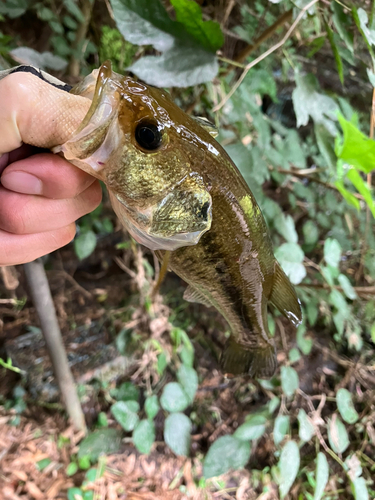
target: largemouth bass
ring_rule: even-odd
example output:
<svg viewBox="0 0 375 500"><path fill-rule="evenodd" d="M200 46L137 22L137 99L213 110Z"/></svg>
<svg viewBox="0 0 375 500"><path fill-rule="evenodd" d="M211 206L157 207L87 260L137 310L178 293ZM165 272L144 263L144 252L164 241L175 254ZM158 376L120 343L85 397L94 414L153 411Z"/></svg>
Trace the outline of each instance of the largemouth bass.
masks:
<svg viewBox="0 0 375 500"><path fill-rule="evenodd" d="M138 242L156 251L158 258L162 260L166 251L170 251L169 268L189 284L184 296L186 300L215 307L224 317L230 326L231 334L224 348L221 358L222 370L229 375L247 374L253 377L271 377L277 367L275 347L268 328L267 307L270 302L296 326L301 322L301 309L294 288L274 257L271 240L261 211L248 186L227 154L212 136L210 127L193 119L173 103L166 92L112 72L110 63L105 63L71 91L77 95L92 99L92 104L82 124L67 142L54 148L75 165L106 183L114 210L124 225Z"/></svg>

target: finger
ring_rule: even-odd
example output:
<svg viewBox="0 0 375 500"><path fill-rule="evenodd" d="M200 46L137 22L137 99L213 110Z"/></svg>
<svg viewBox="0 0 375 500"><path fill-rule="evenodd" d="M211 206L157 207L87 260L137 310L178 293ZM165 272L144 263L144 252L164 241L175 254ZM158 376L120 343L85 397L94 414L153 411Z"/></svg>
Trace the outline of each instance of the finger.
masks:
<svg viewBox="0 0 375 500"><path fill-rule="evenodd" d="M87 189L95 180L93 177L74 166L64 159L56 155L49 153L42 153L15 162L8 166L1 177L1 183L6 189L20 193L28 194L41 195L47 198L62 199L73 198Z"/></svg>
<svg viewBox="0 0 375 500"><path fill-rule="evenodd" d="M0 175L4 169L11 163L27 157L33 155L31 154L36 154L37 151L42 151L38 148L25 144L16 149L8 153L4 153L3 155L0 155Z"/></svg>
<svg viewBox="0 0 375 500"><path fill-rule="evenodd" d="M0 230L0 266L4 266L15 265L32 261L41 256L50 253L59 248L69 243L75 237L76 225L73 223L65 227L60 228L56 230L41 233L26 235L17 235L5 232Z"/></svg>
<svg viewBox="0 0 375 500"><path fill-rule="evenodd" d="M96 180L89 188L75 198L60 200L53 200L39 196L33 196L11 192L0 186L0 229L15 234L29 234L55 230L68 225L79 218L95 209L100 203L102 194L100 184Z"/></svg>
<svg viewBox="0 0 375 500"><path fill-rule="evenodd" d="M34 75L28 73L16 72L0 80L0 154L11 151L19 147L23 142L41 147L48 148L64 143L79 126L87 112L91 103L89 99L79 96L73 95L58 89Z"/></svg>

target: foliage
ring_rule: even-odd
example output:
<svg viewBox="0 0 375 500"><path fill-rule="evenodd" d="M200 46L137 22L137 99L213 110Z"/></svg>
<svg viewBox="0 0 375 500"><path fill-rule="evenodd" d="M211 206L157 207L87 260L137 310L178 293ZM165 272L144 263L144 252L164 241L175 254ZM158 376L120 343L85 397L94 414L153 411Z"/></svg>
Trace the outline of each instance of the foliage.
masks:
<svg viewBox="0 0 375 500"><path fill-rule="evenodd" d="M372 230L375 210L372 176L375 165L375 144L370 134L371 93L375 84L374 55L375 35L374 12L336 1L316 3L302 18L291 38L275 53L252 67L231 97L227 98L238 76L238 62L223 62L219 72L217 49L226 50L219 25L193 0L171 0L169 9L160 1L111 0L116 26L108 18L93 37L89 32L76 44L76 38L83 14L78 2L65 0L60 10L52 3L35 3L22 0L8 0L0 5L0 13L9 21L30 11L49 27L52 33L47 52L37 54L38 64L61 71L45 62L46 53L61 58L66 66L74 55L80 60L82 76L98 65L98 60L112 59L118 72L127 68L147 82L162 87L184 87L200 84L197 88L172 91L181 107L193 109L194 114L210 116L213 107L218 110L214 120L220 129L219 139L253 191L270 228L277 258L297 289L305 317L277 375L270 381L258 381L256 388L244 382L247 391L256 393L254 406L243 404L244 414L231 434L221 435L198 455L206 480L233 469L251 467L253 486L267 489L270 482L278 486L281 499L287 497L295 486L299 499L339 498L339 489L359 500L374 497L373 457L368 456L366 444L374 445L373 411L363 398L366 387L359 378L355 384L341 378L340 368L349 362L353 374L360 371L373 357L375 337L374 300L366 302L365 291L375 284L375 236ZM158 421L162 421L163 440L176 455L192 455L191 433L198 434L203 410L196 397L199 384L199 354L195 358L188 317L184 327L176 326L170 317L172 353L163 348L157 338L144 341L144 349L155 353L152 367L156 382L138 388L128 381L105 393L110 404L110 417L103 413L96 429L81 443L78 455L69 463L69 476L85 469L89 481L91 467L101 456L119 449L121 436L126 435L140 453L150 453L155 447ZM231 31L250 44L292 7L295 19L305 2L256 0L242 3L231 23ZM332 377L329 394L315 394L319 404L301 389L307 377L302 368L316 353L316 345L329 351L344 363L333 369L325 366L324 377ZM79 260L85 259L95 251L98 240L114 231L111 220L101 208L80 220L74 247ZM5 27L0 35L0 55L10 62L12 57L27 57L20 41L6 35ZM259 471L259 463L251 458L267 439L269 446L268 466ZM248 61L253 61L280 39L279 31L254 49ZM91 491L85 485L68 490L68 498L90 498ZM12 397L8 406L18 414L25 408L24 394ZM273 311L276 343L283 328L282 319ZM127 329L117 339L123 353L128 349ZM143 296L147 316L152 322L152 307ZM106 428L113 417L122 431ZM145 258L140 266L146 275L151 265ZM209 342L201 338L193 340L206 350ZM121 248L126 252L134 245L126 241ZM318 70L322 64L329 76ZM331 60L329 72L324 60ZM357 368L350 358L359 359ZM10 362L1 364L12 370Z"/></svg>

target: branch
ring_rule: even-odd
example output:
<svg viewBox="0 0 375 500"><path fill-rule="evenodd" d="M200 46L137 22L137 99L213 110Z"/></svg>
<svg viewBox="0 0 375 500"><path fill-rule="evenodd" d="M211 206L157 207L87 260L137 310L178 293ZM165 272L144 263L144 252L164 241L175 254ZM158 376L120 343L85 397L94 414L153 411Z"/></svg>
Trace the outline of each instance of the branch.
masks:
<svg viewBox="0 0 375 500"><path fill-rule="evenodd" d="M293 9L286 12L277 19L274 24L268 27L259 37L255 39L254 43L247 46L234 58L234 61L238 63L243 63L248 56L257 49L260 45L274 34L277 29L289 21L292 17Z"/></svg>
<svg viewBox="0 0 375 500"><path fill-rule="evenodd" d="M73 377L69 366L65 349L63 343L60 329L57 320L56 313L44 267L41 260L40 259L24 265L25 272L34 305L37 311L43 334L56 378L68 413L75 427L86 432L86 426L84 416L76 390Z"/></svg>
<svg viewBox="0 0 375 500"><path fill-rule="evenodd" d="M335 289L342 292L343 288L339 286L331 286L327 284L299 284L298 287L305 288L325 289L328 290ZM375 286L364 286L362 287L353 287L357 294L358 295L360 296L375 295Z"/></svg>
<svg viewBox="0 0 375 500"><path fill-rule="evenodd" d="M300 12L295 20L281 41L276 44L266 51L260 56L247 65L244 70L240 77L234 85L230 91L220 103L213 108L214 113L215 112L221 109L232 96L238 88L246 76L250 69L264 59L283 45L287 41L307 10L311 8L311 7L320 0L311 0Z"/></svg>
<svg viewBox="0 0 375 500"><path fill-rule="evenodd" d="M74 50L70 58L68 72L70 76L77 77L80 75L80 67L81 57L77 57L77 50L82 42L83 42L86 36L90 21L91 17L92 10L94 2L93 0L82 0L82 8L83 22L79 26L77 30L75 39L73 45Z"/></svg>
<svg viewBox="0 0 375 500"><path fill-rule="evenodd" d="M276 169L277 172L288 175L292 175L299 178L306 178L327 188L339 192L339 190L334 185L321 180L316 177L313 177L309 175L307 171L301 172L293 170L280 169ZM364 200L363 196L358 193L352 193L357 199Z"/></svg>

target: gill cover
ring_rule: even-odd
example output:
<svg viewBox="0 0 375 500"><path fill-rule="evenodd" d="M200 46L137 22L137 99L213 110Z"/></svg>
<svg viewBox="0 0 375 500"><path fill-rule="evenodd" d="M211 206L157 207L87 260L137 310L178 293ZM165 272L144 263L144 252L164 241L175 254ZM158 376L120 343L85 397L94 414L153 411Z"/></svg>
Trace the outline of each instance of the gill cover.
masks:
<svg viewBox="0 0 375 500"><path fill-rule="evenodd" d="M160 193L153 196L146 196L135 203L125 185L120 182L115 186L107 181L116 177L119 170L130 168L127 164L127 158L143 158L147 155L158 155L162 162L163 151L147 152L136 149L120 125L119 116L123 120L123 107L125 101L129 102L133 98L128 88L135 83L130 79L112 72L110 62L105 62L99 70L95 70L70 92L92 99L92 104L81 125L66 143L54 149L54 152L62 152L65 158L80 168L107 184L113 208L122 223L136 241L153 250L174 250L180 247L197 244L202 234L210 229L212 220L212 200L201 176L193 171L186 173L172 186L166 190L161 188ZM146 96L147 86L139 84ZM139 186L143 182L140 174Z"/></svg>

